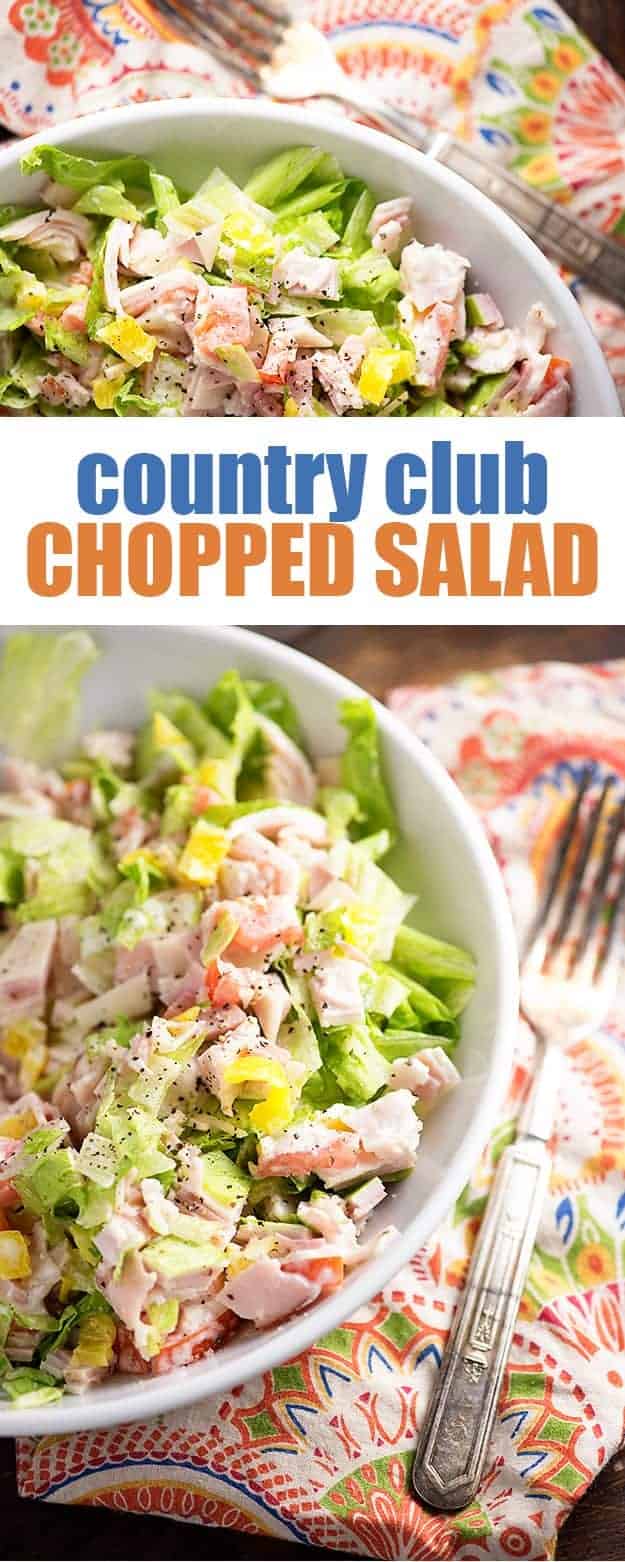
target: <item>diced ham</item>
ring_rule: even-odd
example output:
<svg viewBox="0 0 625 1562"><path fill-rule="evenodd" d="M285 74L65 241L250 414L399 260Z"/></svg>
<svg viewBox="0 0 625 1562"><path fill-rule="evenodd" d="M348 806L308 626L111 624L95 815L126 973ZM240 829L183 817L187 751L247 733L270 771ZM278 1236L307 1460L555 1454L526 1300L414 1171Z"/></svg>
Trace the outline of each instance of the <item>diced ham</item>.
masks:
<svg viewBox="0 0 625 1562"><path fill-rule="evenodd" d="M328 1188L338 1188L370 1173L383 1177L397 1171L410 1169L415 1163L421 1126L413 1110L413 1097L408 1090L398 1090L360 1108L344 1107L329 1109L312 1121L304 1121L274 1138L268 1136L260 1138L258 1161L252 1172L257 1177L307 1175L314 1171Z"/></svg>
<svg viewBox="0 0 625 1562"><path fill-rule="evenodd" d="M498 409L502 415L507 409L515 413L523 413L541 395L550 366L551 358L549 354L533 352L522 365L519 371L515 370L514 375L508 394L499 400Z"/></svg>
<svg viewBox="0 0 625 1562"><path fill-rule="evenodd" d="M353 1257L357 1249L357 1231L342 1199L333 1194L317 1194L309 1201L301 1201L297 1208L298 1219L313 1232L319 1234L345 1259Z"/></svg>
<svg viewBox="0 0 625 1562"><path fill-rule="evenodd" d="M87 294L82 297L76 299L66 306L60 318L60 322L64 329L79 335L84 335L86 331Z"/></svg>
<svg viewBox="0 0 625 1562"><path fill-rule="evenodd" d="M294 904L287 895L251 895L241 900L221 900L213 903L202 916L202 932L205 939L213 931L225 912L231 914L238 925L236 934L226 954L232 949L254 953L275 953L281 946L301 943L303 933Z"/></svg>
<svg viewBox="0 0 625 1562"><path fill-rule="evenodd" d="M250 313L246 288L239 286L207 286L197 312L193 336L194 353L197 361L209 361L217 348L236 344L247 347L251 333Z"/></svg>
<svg viewBox="0 0 625 1562"><path fill-rule="evenodd" d="M202 307L209 291L207 283L200 274L180 266L124 288L121 294L122 310L126 313L140 319L144 329L148 330L162 349L187 356L191 349L191 340L197 309Z"/></svg>
<svg viewBox="0 0 625 1562"><path fill-rule="evenodd" d="M542 304L536 303L529 309L523 329L524 356L542 352L549 332L555 328L555 322Z"/></svg>
<svg viewBox="0 0 625 1562"><path fill-rule="evenodd" d="M322 348L331 346L330 339L321 332L304 316L277 317L270 322L271 335L268 348L262 366L263 377L278 377L285 383L289 372L296 363L298 351L304 349Z"/></svg>
<svg viewBox="0 0 625 1562"><path fill-rule="evenodd" d="M171 984L179 981L198 958L201 946L200 928L189 931L175 930L158 938L142 941L129 950L119 947L116 952L115 974L118 981L124 981L141 972L148 974L152 990L166 1003L170 1002Z"/></svg>
<svg viewBox="0 0 625 1562"><path fill-rule="evenodd" d="M376 204L368 226L368 232L372 240L372 248L379 253L395 258L414 235L415 218L414 205L412 197L399 197Z"/></svg>
<svg viewBox="0 0 625 1562"><path fill-rule="evenodd" d="M457 305L463 294L465 277L470 264L467 259L438 244L427 246L414 239L403 249L400 266L400 279L405 294L414 304L417 310L421 313L439 304Z"/></svg>
<svg viewBox="0 0 625 1562"><path fill-rule="evenodd" d="M281 1024L291 1008L290 995L277 973L257 971L220 962L220 974L212 992L212 1002L220 1006L239 1005L245 1010L251 1009L261 1027L264 1037L270 1041L276 1041Z"/></svg>
<svg viewBox="0 0 625 1562"><path fill-rule="evenodd" d="M226 398L234 383L232 378L221 365L200 365L193 370L189 379L183 411L185 416L196 416L219 415L223 412Z"/></svg>
<svg viewBox="0 0 625 1562"><path fill-rule="evenodd" d="M91 397L89 389L83 385L74 374L68 371L62 371L41 376L39 383L39 391L44 400L53 405L62 405L79 409L89 404Z"/></svg>
<svg viewBox="0 0 625 1562"><path fill-rule="evenodd" d="M201 276L184 267L177 267L124 288L122 294L123 312L137 318L153 306L166 300L172 300L180 295L180 303L194 301L199 297L203 298L208 290L207 285Z"/></svg>
<svg viewBox="0 0 625 1562"><path fill-rule="evenodd" d="M370 1213L386 1198L386 1189L380 1177L372 1177L359 1188L346 1196L344 1201L346 1211L358 1228L367 1220Z"/></svg>
<svg viewBox="0 0 625 1562"><path fill-rule="evenodd" d="M548 389L532 404L526 409L525 416L566 416L569 410L570 394L570 387L567 379L563 378Z"/></svg>
<svg viewBox="0 0 625 1562"><path fill-rule="evenodd" d="M130 242L126 264L127 269L134 274L143 277L156 275L166 258L167 248L167 242L162 234L156 229L147 228L142 225L137 224Z"/></svg>
<svg viewBox="0 0 625 1562"><path fill-rule="evenodd" d="M164 217L168 235L165 247L166 258L183 258L202 265L206 270L211 271L219 247L223 226L223 218L218 216L212 221L206 223L204 227L195 233L191 232L189 226L178 218L176 207Z"/></svg>
<svg viewBox="0 0 625 1562"><path fill-rule="evenodd" d="M222 1293L225 1300L238 1317L251 1321L260 1329L277 1322L313 1302L319 1294L319 1286L302 1275L285 1271L274 1258L262 1256L228 1279Z"/></svg>
<svg viewBox="0 0 625 1562"><path fill-rule="evenodd" d="M360 985L363 968L362 961L344 956L338 958L331 949L322 952L296 957L296 968L307 975L310 992L318 1019L323 1028L328 1028L361 1023L364 1019L364 1000Z"/></svg>
<svg viewBox="0 0 625 1562"><path fill-rule="evenodd" d="M454 336L456 323L455 306L447 303L437 303L424 314L419 314L409 300L403 299L399 308L403 323L415 349L416 363L415 383L424 389L434 390L439 383L444 371L451 342Z"/></svg>
<svg viewBox="0 0 625 1562"><path fill-rule="evenodd" d="M148 1336L147 1326L142 1320L142 1314L156 1283L156 1275L147 1271L139 1252L131 1251L124 1259L121 1272L117 1278L104 1262L97 1267L96 1276L98 1285L114 1310L133 1336L134 1342L140 1354L145 1356Z"/></svg>
<svg viewBox="0 0 625 1562"><path fill-rule="evenodd" d="M435 1046L424 1050L409 1058L399 1060L392 1065L388 1081L388 1090L408 1090L422 1101L430 1102L451 1089L458 1084L460 1077L458 1070L443 1048Z"/></svg>
<svg viewBox="0 0 625 1562"><path fill-rule="evenodd" d="M72 1040L81 1041L90 1031L103 1024L113 1024L122 1016L128 1019L143 1017L149 1013L152 1001L150 984L146 972L139 972L105 992L76 1007L68 1018L67 1027Z"/></svg>
<svg viewBox="0 0 625 1562"><path fill-rule="evenodd" d="M282 831L293 832L303 839L320 846L328 843L327 821L319 814L310 809L284 806L279 805L249 813L234 821L229 828L229 836L234 838L243 832L254 830L271 839L279 836Z"/></svg>
<svg viewBox="0 0 625 1562"><path fill-rule="evenodd" d="M310 357L299 357L288 368L285 379L285 385L290 395L297 405L300 415L311 415L313 411L313 400L314 382L312 361Z"/></svg>
<svg viewBox="0 0 625 1562"><path fill-rule="evenodd" d="M323 388L326 392L336 413L340 416L350 411L362 409L363 401L360 392L355 384L347 367L333 351L318 351L313 356L313 366Z"/></svg>
<svg viewBox="0 0 625 1562"><path fill-rule="evenodd" d="M175 1015L200 1002L204 1001L205 995L205 987L204 983L205 973L200 961L196 960L188 968L181 977L161 983L162 1001L167 1004L167 1016Z"/></svg>
<svg viewBox="0 0 625 1562"><path fill-rule="evenodd" d="M129 262L129 248L133 233L133 225L117 217L110 224L106 237L103 262L103 285L106 304L108 309L117 315L121 315L123 311L118 272L120 264L127 267Z"/></svg>
<svg viewBox="0 0 625 1562"><path fill-rule="evenodd" d="M23 794L41 792L57 800L64 796L64 783L61 777L56 771L50 770L45 771L33 762L8 755L0 761L0 790Z"/></svg>
<svg viewBox="0 0 625 1562"><path fill-rule="evenodd" d="M233 383L224 400L223 413L227 416L246 416L265 417L282 416L284 412L282 383L274 384L269 382L265 384L259 383L245 382L241 380Z"/></svg>
<svg viewBox="0 0 625 1562"><path fill-rule="evenodd" d="M56 210L44 210L16 219L0 228L0 243L8 242L25 243L30 248L43 249L60 264L70 264L78 259L87 250L93 231L91 222L83 215L74 211L60 208Z"/></svg>
<svg viewBox="0 0 625 1562"><path fill-rule="evenodd" d="M269 331L274 341L279 337L285 337L288 349L300 350L329 347L331 346L330 338L317 328L313 321L302 315L292 315L290 316L275 316L269 322Z"/></svg>
<svg viewBox="0 0 625 1562"><path fill-rule="evenodd" d="M62 1079L54 1089L53 1098L54 1106L62 1113L69 1123L77 1139L81 1140L92 1127L99 1107L101 1093L108 1068L109 1060L104 1054L98 1054L93 1059L81 1053L77 1058L68 1079Z"/></svg>
<svg viewBox="0 0 625 1562"><path fill-rule="evenodd" d="M228 857L222 865L220 871L220 885L224 894L232 898L255 894L270 895L287 895L293 902L297 900L299 890L300 874L297 864L290 855L257 830L239 832L232 840Z"/></svg>
<svg viewBox="0 0 625 1562"><path fill-rule="evenodd" d="M8 1025L15 1019L41 1018L45 1010L47 988L57 936L57 924L55 919L27 922L10 936L0 951L0 1025Z"/></svg>
<svg viewBox="0 0 625 1562"><path fill-rule="evenodd" d="M522 336L518 329L511 327L504 327L498 330L476 326L469 333L466 339L466 360L469 367L480 374L487 374L505 372L511 370L517 361L524 356Z"/></svg>
<svg viewBox="0 0 625 1562"><path fill-rule="evenodd" d="M9 757L0 762L0 817L16 817L26 812L44 816L55 816L59 814L66 792L64 781L55 771L45 771L32 762Z"/></svg>
<svg viewBox="0 0 625 1562"><path fill-rule="evenodd" d="M115 1212L94 1236L93 1241L101 1256L102 1261L111 1269L115 1269L125 1254L143 1246L150 1238L150 1230L139 1217Z"/></svg>
<svg viewBox="0 0 625 1562"><path fill-rule="evenodd" d="M257 992L250 1005L259 1022L264 1035L271 1043L276 1040L283 1021L289 1013L291 1006L291 997L277 973L269 973L260 979Z"/></svg>
<svg viewBox="0 0 625 1562"><path fill-rule="evenodd" d="M340 295L340 270L338 261L331 258L310 256L303 248L296 247L287 251L278 261L274 269L273 282L293 296L322 298L328 300L337 300Z"/></svg>

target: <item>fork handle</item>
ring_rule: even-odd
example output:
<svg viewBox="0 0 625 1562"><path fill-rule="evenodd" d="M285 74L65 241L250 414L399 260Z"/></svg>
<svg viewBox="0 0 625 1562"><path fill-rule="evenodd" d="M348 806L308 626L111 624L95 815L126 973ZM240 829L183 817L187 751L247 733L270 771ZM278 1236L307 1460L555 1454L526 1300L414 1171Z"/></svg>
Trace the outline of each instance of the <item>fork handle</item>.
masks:
<svg viewBox="0 0 625 1562"><path fill-rule="evenodd" d="M380 127L442 163L477 188L510 216L541 248L583 280L625 306L625 246L598 231L517 176L514 172L443 131L431 131L416 117L380 100L364 86L350 79L346 86L334 87L331 95L375 120Z"/></svg>
<svg viewBox="0 0 625 1562"><path fill-rule="evenodd" d="M503 1376L549 1177L551 1155L544 1140L524 1134L502 1154L477 1242L466 1284L421 1433L413 1465L412 1480L417 1497L438 1510L455 1511L472 1501L478 1489L494 1422Z"/></svg>

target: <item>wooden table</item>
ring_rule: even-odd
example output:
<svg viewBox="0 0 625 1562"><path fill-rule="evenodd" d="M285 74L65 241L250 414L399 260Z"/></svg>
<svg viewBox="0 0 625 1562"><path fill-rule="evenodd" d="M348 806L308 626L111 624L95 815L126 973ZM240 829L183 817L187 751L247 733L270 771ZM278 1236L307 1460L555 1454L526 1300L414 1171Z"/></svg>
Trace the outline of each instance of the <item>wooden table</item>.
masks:
<svg viewBox="0 0 625 1562"><path fill-rule="evenodd" d="M471 668L484 669L506 663L546 659L593 660L625 655L625 628L393 629L314 627L294 632L295 643L303 650L354 679L379 697L396 682L441 682ZM12 1444L0 1442L0 1502L7 1558L108 1558L112 1556L155 1559L216 1557L234 1559L327 1557L338 1555L313 1549L303 1554L300 1546L240 1537L231 1531L208 1535L200 1528L133 1516L128 1518L102 1510L72 1509L19 1502L15 1493ZM611 1562L625 1559L625 1457L616 1457L594 1485L561 1531L557 1559L607 1559Z"/></svg>

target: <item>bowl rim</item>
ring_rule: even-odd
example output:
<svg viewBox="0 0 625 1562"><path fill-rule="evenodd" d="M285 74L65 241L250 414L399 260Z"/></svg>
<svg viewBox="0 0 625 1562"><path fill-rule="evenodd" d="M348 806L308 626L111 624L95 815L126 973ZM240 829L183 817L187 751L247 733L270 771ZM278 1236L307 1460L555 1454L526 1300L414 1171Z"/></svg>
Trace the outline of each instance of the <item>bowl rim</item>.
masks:
<svg viewBox="0 0 625 1562"><path fill-rule="evenodd" d="M139 1378L129 1386L125 1376L118 1403L110 1392L99 1406L96 1388L92 1402L70 1397L45 1410L0 1410L0 1437L57 1435L142 1420L208 1398L216 1397L303 1352L377 1294L408 1261L444 1219L484 1148L508 1080L518 1014L518 957L512 917L501 874L481 822L442 764L393 712L371 696L384 743L397 746L420 767L425 778L442 797L466 839L490 907L493 930L492 958L495 981L493 1054L491 1066L468 1131L448 1163L440 1185L404 1229L333 1294L269 1332L259 1332L249 1353L242 1377L237 1371L235 1359L220 1365L218 1352L206 1361L161 1377ZM261 652L280 676L295 666L313 677L333 700L366 693L349 678L293 647L241 627L166 626L187 638L217 639L232 649L232 654ZM105 634L123 633L137 626L101 626ZM160 628L142 628L141 635L160 633Z"/></svg>
<svg viewBox="0 0 625 1562"><path fill-rule="evenodd" d="M120 105L58 123L0 151L0 174L19 165L22 156L38 144L69 145L97 133L99 128L132 130L132 126L150 118L173 122L195 117L251 120L258 118L283 126L288 135L318 131L364 147L386 143L399 163L420 169L422 175L447 188L450 194L473 210L477 218L489 222L532 268L547 289L555 288L561 320L581 342L596 380L594 392L599 404L595 416L622 416L617 389L599 344L573 295L552 264L525 231L493 201L459 175L407 143L338 114L280 104L264 98L241 99L196 97L166 100L154 99L142 104Z"/></svg>

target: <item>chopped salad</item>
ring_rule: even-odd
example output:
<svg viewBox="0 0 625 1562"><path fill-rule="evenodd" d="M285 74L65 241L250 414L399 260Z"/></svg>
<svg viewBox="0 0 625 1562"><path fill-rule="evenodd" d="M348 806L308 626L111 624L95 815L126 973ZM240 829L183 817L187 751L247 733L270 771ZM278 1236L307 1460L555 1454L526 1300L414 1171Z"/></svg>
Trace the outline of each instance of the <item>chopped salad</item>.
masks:
<svg viewBox="0 0 625 1562"><path fill-rule="evenodd" d="M396 819L382 767L373 708L365 698L342 702L345 747L339 758L312 763L289 694L277 684L226 673L200 701L178 691L154 691L140 731L97 730L84 737L71 760L53 768L49 756L65 745L80 682L96 653L89 635L76 631L55 636L19 632L8 641L0 671L0 738L5 750L0 809L0 1398L34 1407L92 1386L114 1371L157 1375L206 1356L243 1327L269 1328L328 1294L390 1237L392 1226L369 1236L366 1223L393 1183L415 1167L423 1115L460 1079L452 1055L475 974L470 955L405 923L415 901L381 864L396 837Z"/></svg>
<svg viewBox="0 0 625 1562"><path fill-rule="evenodd" d="M274 416L565 415L570 405L570 363L549 351L552 320L538 301L521 327L508 325L491 294L472 289L469 258L419 239L419 212L410 196L379 200L363 181L348 176L332 155L312 145L287 149L256 170L242 189L218 167L191 194L137 155L92 159L40 144L22 158L22 171L45 176L43 189L29 207L0 207L0 408L6 415Z"/></svg>

